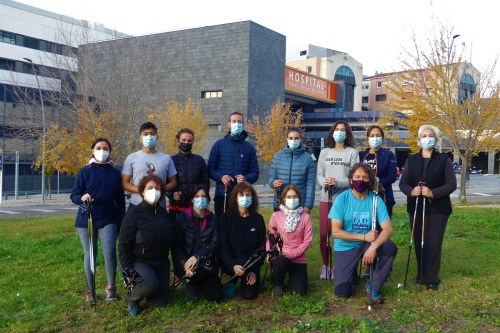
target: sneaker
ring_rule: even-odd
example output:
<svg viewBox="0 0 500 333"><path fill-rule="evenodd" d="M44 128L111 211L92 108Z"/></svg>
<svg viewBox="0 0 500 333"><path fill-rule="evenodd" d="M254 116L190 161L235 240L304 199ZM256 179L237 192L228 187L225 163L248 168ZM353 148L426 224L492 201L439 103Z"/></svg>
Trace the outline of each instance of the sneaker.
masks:
<svg viewBox="0 0 500 333"><path fill-rule="evenodd" d="M86 293L85 298L86 296L86 301L92 303L96 302L95 301L95 297L93 292L91 291L93 290L87 290Z"/></svg>
<svg viewBox="0 0 500 333"><path fill-rule="evenodd" d="M236 284L231 282L224 285L223 284L223 288L224 296L229 299L234 297L236 288Z"/></svg>
<svg viewBox="0 0 500 333"><path fill-rule="evenodd" d="M116 301L117 299L116 287L113 283L113 285L107 285L105 289L106 295L106 301L109 302Z"/></svg>
<svg viewBox="0 0 500 333"><path fill-rule="evenodd" d="M322 265L320 275L320 279L325 280L328 278L329 269L328 269L326 265Z"/></svg>
<svg viewBox="0 0 500 333"><path fill-rule="evenodd" d="M430 291L434 291L438 290L438 285L433 283L430 283L426 285L426 290Z"/></svg>
<svg viewBox="0 0 500 333"><path fill-rule="evenodd" d="M282 286L280 285L278 285L274 288L273 292L273 296L280 297L284 295L284 291Z"/></svg>
<svg viewBox="0 0 500 333"><path fill-rule="evenodd" d="M139 306L134 302L129 302L128 305L127 310L129 314L134 316L139 314L140 310Z"/></svg>
<svg viewBox="0 0 500 333"><path fill-rule="evenodd" d="M370 282L367 282L365 286L365 291L368 297L370 294L370 290L371 292L371 302L372 300L374 304L383 304L384 302L383 296L378 292L371 288L371 286Z"/></svg>

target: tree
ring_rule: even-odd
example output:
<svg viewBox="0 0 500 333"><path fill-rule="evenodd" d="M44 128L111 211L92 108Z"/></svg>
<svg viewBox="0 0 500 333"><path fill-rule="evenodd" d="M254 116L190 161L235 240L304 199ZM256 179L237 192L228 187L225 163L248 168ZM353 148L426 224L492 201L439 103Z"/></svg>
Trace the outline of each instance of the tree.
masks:
<svg viewBox="0 0 500 333"><path fill-rule="evenodd" d="M462 162L462 170L466 171L472 157L483 151L497 151L500 147L500 141L497 134L500 130L498 83L492 82L495 75L496 60L487 68L480 73L473 67L470 61L464 55L464 48L458 55L453 45L455 39L459 36L451 34L452 30L441 26L437 37L428 40L427 51L419 43L413 34L413 51L405 50L406 58L402 60L404 71L395 73L391 77L389 106L394 110L407 112L409 116L405 119L392 119L408 127L409 134L406 141L415 152L417 148L416 144L417 130L422 124L432 124L438 127L441 132L441 137L445 138L453 149L454 153L459 155ZM462 171L460 183L460 201L466 201L466 173Z"/></svg>
<svg viewBox="0 0 500 333"><path fill-rule="evenodd" d="M278 151L283 149L288 128L293 127L302 127L302 110L292 110L290 103L283 103L279 100L277 100L268 111L264 117L263 122L256 114L253 119L248 121L247 128L249 132L255 136L256 140L256 149L260 160L267 162L271 162Z"/></svg>
<svg viewBox="0 0 500 333"><path fill-rule="evenodd" d="M206 138L208 134L208 123L200 103L196 103L190 98L183 104L176 102L166 102L166 108L148 116L148 119L156 124L160 129L158 134L159 138L158 143L159 147L166 153L171 155L177 153L178 149L178 145L176 139L176 135L181 128L190 128L195 133L195 142L193 146L193 152L199 152L203 150Z"/></svg>

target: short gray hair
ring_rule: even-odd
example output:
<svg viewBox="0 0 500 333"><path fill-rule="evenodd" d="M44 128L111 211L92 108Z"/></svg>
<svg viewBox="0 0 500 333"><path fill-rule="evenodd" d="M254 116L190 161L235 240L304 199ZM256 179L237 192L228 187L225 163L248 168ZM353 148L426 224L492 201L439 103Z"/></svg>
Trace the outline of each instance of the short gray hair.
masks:
<svg viewBox="0 0 500 333"><path fill-rule="evenodd" d="M423 131L426 130L431 130L434 132L436 139L436 147L440 141L439 134L439 130L436 126L430 125L423 125L418 129L418 133L417 144L420 148L421 146L421 142L420 138Z"/></svg>

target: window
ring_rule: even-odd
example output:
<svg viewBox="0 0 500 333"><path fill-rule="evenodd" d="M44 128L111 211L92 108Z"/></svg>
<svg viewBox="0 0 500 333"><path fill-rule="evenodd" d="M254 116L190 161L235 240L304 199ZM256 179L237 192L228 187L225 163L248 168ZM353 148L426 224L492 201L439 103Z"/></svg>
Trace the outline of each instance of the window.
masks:
<svg viewBox="0 0 500 333"><path fill-rule="evenodd" d="M201 95L202 100L203 99L218 98L222 98L222 92L221 90L219 91L203 91Z"/></svg>
<svg viewBox="0 0 500 333"><path fill-rule="evenodd" d="M306 72L308 73L312 73L312 66L306 66Z"/></svg>
<svg viewBox="0 0 500 333"><path fill-rule="evenodd" d="M368 103L369 101L369 97L367 96L363 97L362 98L362 103Z"/></svg>
<svg viewBox="0 0 500 333"><path fill-rule="evenodd" d="M364 84L363 86L362 84L362 90L366 90L369 89L369 85L368 84Z"/></svg>
<svg viewBox="0 0 500 333"><path fill-rule="evenodd" d="M377 83L377 87L380 88L383 86L383 82L382 81L378 81Z"/></svg>
<svg viewBox="0 0 500 333"><path fill-rule="evenodd" d="M379 94L381 95L376 95L376 101L378 102L382 101L386 101L386 94Z"/></svg>
<svg viewBox="0 0 500 333"><path fill-rule="evenodd" d="M16 37L14 33L12 33L5 31L0 31L0 42L2 42L10 44L16 44Z"/></svg>

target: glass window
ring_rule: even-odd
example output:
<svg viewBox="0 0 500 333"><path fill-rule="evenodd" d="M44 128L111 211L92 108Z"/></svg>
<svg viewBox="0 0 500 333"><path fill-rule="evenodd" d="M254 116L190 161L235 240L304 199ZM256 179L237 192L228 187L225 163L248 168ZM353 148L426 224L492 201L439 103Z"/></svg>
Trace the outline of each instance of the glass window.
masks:
<svg viewBox="0 0 500 333"><path fill-rule="evenodd" d="M376 100L377 102L382 101L386 101L386 94L378 94L380 95L376 95Z"/></svg>

